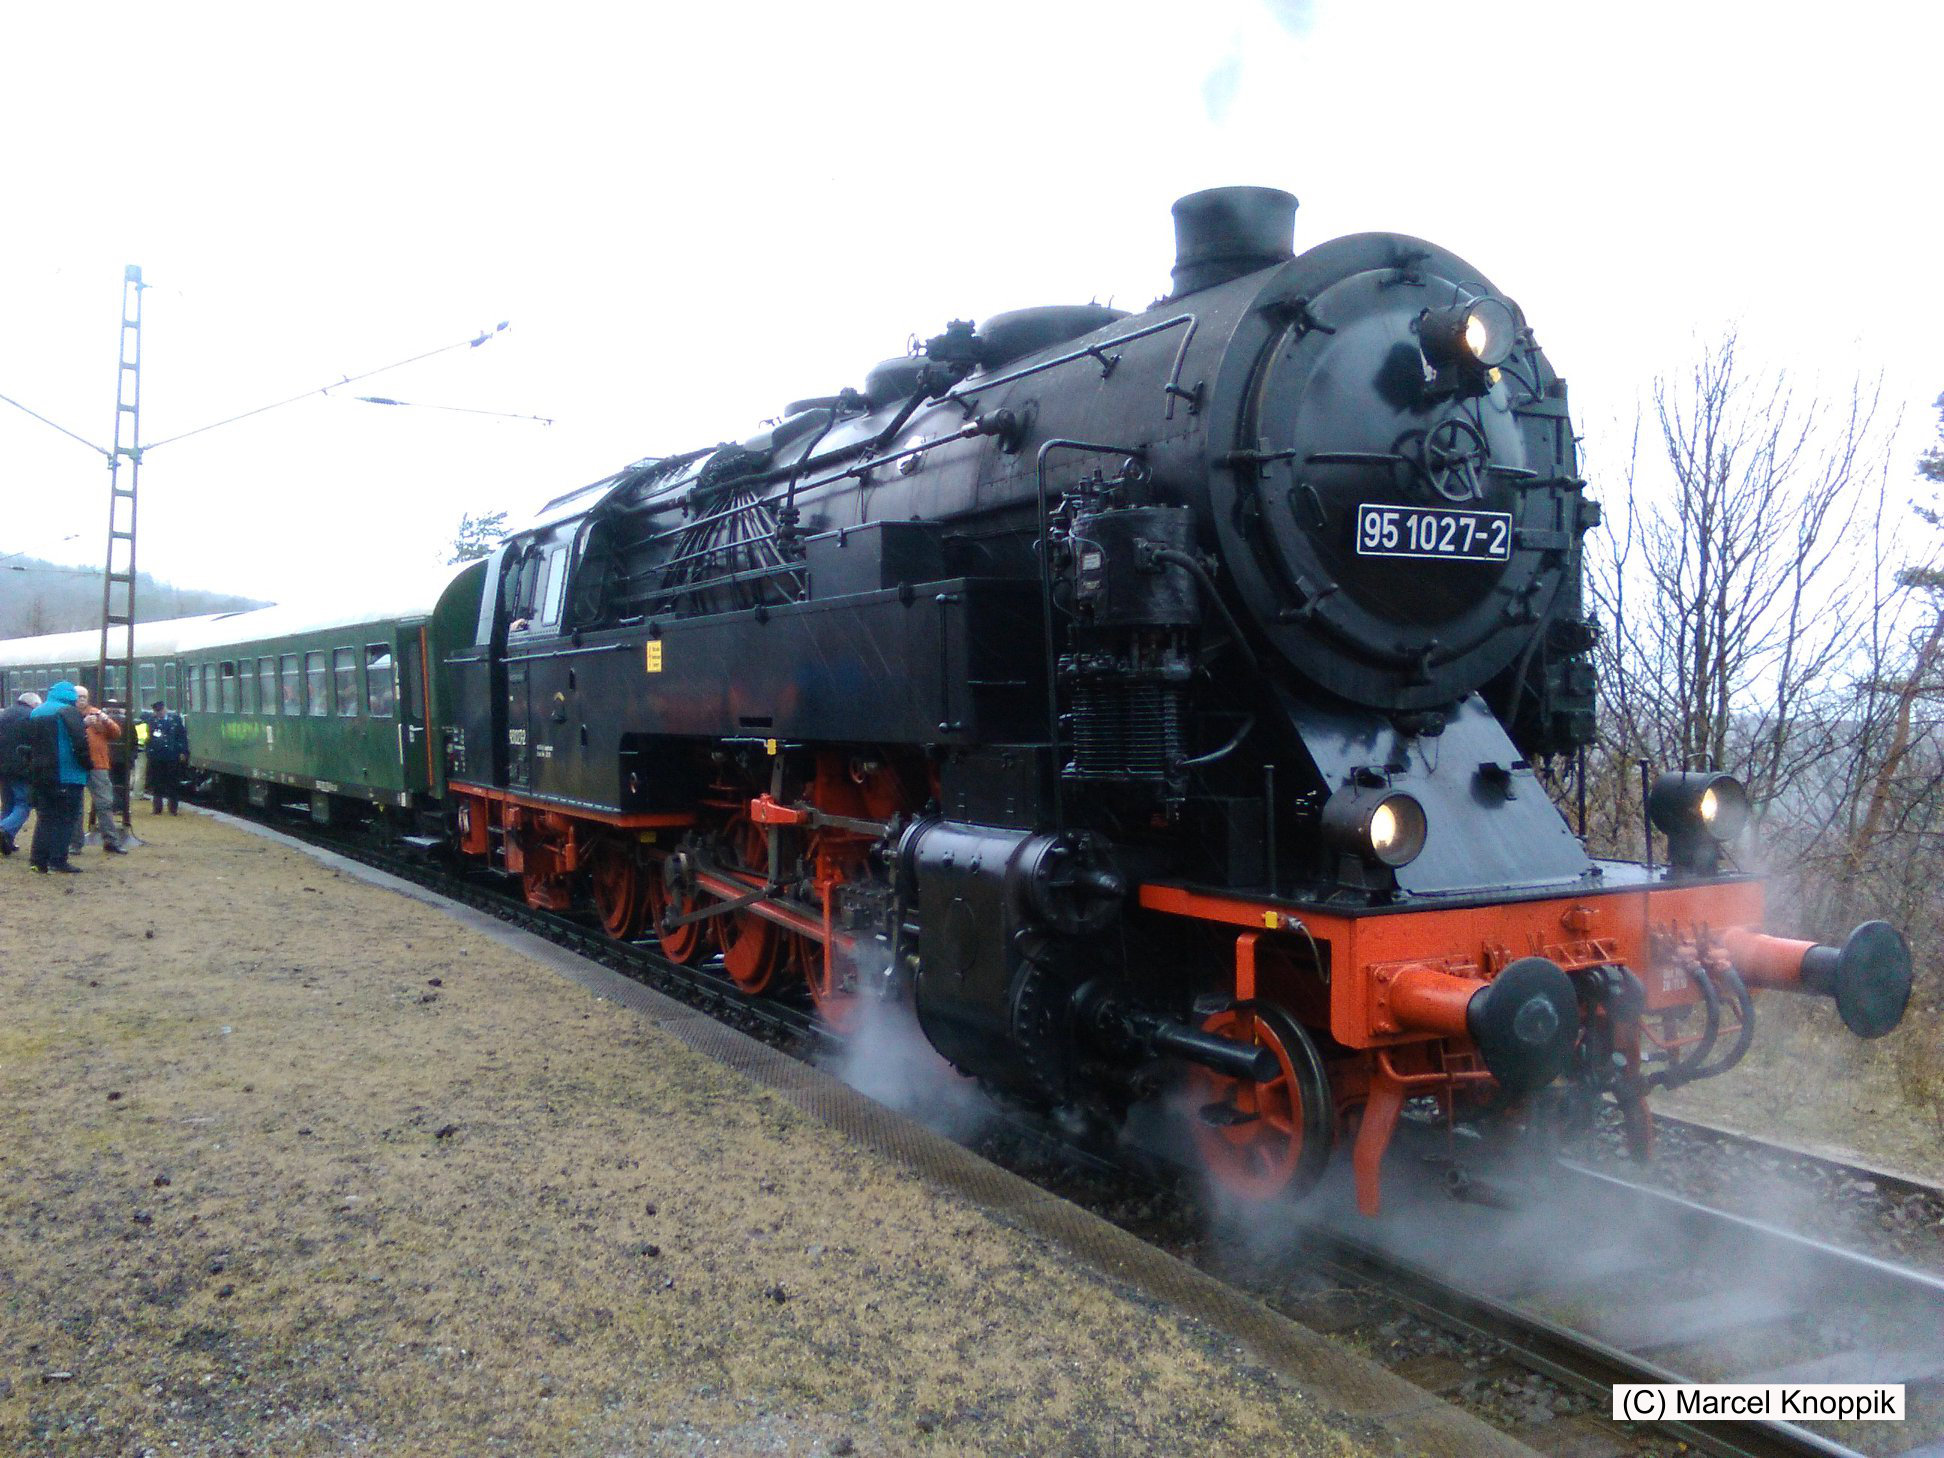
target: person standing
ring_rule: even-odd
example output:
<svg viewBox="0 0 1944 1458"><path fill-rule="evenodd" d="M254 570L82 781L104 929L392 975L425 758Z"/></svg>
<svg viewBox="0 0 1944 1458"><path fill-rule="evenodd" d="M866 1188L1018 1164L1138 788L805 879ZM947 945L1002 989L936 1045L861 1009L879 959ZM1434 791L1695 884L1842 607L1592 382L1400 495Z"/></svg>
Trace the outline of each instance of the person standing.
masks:
<svg viewBox="0 0 1944 1458"><path fill-rule="evenodd" d="M117 823L111 774L112 744L122 736L122 729L109 712L92 707L89 689L84 686L77 689L77 706L83 717L87 741L88 795L105 854L126 854L123 832ZM85 811L74 826L71 851L84 850L88 815Z"/></svg>
<svg viewBox="0 0 1944 1458"><path fill-rule="evenodd" d="M76 705L77 697L74 685L64 679L49 687L45 702L31 711L29 719L29 741L32 753L31 780L37 818L29 856L35 872L79 873L68 861L69 845L80 815L88 779L86 725Z"/></svg>
<svg viewBox="0 0 1944 1458"><path fill-rule="evenodd" d="M173 710L167 710L162 699L152 704L153 720L148 740L148 792L152 799L152 814L161 814L165 798L171 815L179 813L180 786L190 749L188 732L182 716Z"/></svg>
<svg viewBox="0 0 1944 1458"><path fill-rule="evenodd" d="M41 704L41 696L30 691L22 691L15 703L0 713L0 856L11 856L16 848L16 839L31 809L31 792L29 770L28 720L32 710Z"/></svg>
<svg viewBox="0 0 1944 1458"><path fill-rule="evenodd" d="M129 775L129 793L131 806L134 801L145 797L145 786L147 766L147 748L155 716L154 710L141 712L133 727L134 743L130 756Z"/></svg>

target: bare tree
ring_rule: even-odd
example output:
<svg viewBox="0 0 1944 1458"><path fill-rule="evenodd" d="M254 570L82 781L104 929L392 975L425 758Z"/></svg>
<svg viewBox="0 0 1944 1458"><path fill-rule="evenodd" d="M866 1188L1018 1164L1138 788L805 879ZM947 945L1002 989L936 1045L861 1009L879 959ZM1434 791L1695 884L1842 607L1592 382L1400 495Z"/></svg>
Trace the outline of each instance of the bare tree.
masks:
<svg viewBox="0 0 1944 1458"><path fill-rule="evenodd" d="M1655 384L1652 410L1636 422L1619 501L1609 489L1608 534L1589 543L1588 590L1600 618L1601 744L1590 765L1591 839L1602 848L1638 852L1642 836L1637 761L1731 769L1749 786L1760 828L1756 854L1772 877L1772 902L1792 931L1838 941L1860 920L1883 917L1906 932L1920 968L1935 965L1944 934L1944 630L1944 509L1920 504L1921 531L1890 505L1904 470L1889 454L1896 421L1879 420L1877 384L1858 379L1844 398L1798 396L1785 373L1746 372L1732 336L1707 349L1690 373ZM1905 1029L1883 1045L1888 1067L1913 1109L1928 1109L1944 1129L1944 1059L1933 1036L1944 998L1935 978L1920 978ZM1944 431L1916 463L1920 476L1944 484Z"/></svg>
<svg viewBox="0 0 1944 1458"><path fill-rule="evenodd" d="M1828 750L1805 727L1831 719L1830 698L1865 642L1882 597L1872 579L1870 544L1879 538L1886 482L1883 434L1877 429L1880 382L1857 380L1843 399L1799 395L1786 372L1751 372L1741 365L1733 333L1708 346L1687 374L1655 381L1651 417L1636 422L1619 503L1609 501L1609 531L1589 556L1589 592L1603 626L1600 654L1604 749L1612 760L1646 759L1660 767L1719 767L1735 771L1748 787L1758 816L1795 791ZM1608 764L1611 826L1623 836L1639 802L1631 779ZM1658 446L1651 468L1643 458L1643 435Z"/></svg>

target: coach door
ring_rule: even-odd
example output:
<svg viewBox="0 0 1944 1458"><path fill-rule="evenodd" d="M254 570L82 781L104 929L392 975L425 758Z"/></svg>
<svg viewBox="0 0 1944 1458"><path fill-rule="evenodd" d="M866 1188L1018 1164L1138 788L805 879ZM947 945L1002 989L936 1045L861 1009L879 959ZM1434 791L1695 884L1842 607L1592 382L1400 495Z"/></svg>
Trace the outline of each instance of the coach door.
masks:
<svg viewBox="0 0 1944 1458"><path fill-rule="evenodd" d="M431 755L432 748L426 720L427 698L422 629L407 629L399 634L399 706L402 783L413 792L431 793L435 788Z"/></svg>
<svg viewBox="0 0 1944 1458"><path fill-rule="evenodd" d="M512 661L507 664L507 712L506 716L507 780L509 787L526 788L530 782L530 762L528 742L529 710L529 669L524 661Z"/></svg>

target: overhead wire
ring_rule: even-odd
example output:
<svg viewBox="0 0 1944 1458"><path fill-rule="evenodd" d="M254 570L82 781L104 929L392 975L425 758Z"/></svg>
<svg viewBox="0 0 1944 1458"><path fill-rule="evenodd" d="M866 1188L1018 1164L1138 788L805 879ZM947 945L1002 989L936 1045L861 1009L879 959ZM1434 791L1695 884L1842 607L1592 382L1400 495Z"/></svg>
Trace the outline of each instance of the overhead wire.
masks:
<svg viewBox="0 0 1944 1458"><path fill-rule="evenodd" d="M291 397L198 427L193 430L144 445L140 449L147 451L191 437L320 394L327 394L331 390L461 348L477 348L508 327L507 321L502 321L495 328L481 332L478 336L457 342L390 364L352 376L347 376Z"/></svg>
<svg viewBox="0 0 1944 1458"><path fill-rule="evenodd" d="M42 415L9 396L0 393L0 400L17 408L35 419L110 459L114 458L112 450L95 443Z"/></svg>
<svg viewBox="0 0 1944 1458"><path fill-rule="evenodd" d="M353 397L361 403L448 411L456 413L467 413L501 418L536 421L545 425L554 423L553 418L540 416L422 402L410 402L387 397L367 397Z"/></svg>

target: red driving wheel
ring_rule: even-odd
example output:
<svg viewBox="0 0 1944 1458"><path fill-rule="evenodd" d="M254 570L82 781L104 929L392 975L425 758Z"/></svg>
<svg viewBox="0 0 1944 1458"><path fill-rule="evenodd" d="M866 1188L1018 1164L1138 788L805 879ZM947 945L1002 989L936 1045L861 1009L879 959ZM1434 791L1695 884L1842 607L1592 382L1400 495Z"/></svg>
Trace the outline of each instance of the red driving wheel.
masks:
<svg viewBox="0 0 1944 1458"><path fill-rule="evenodd" d="M676 963L686 965L699 961L707 955L712 942L713 920L691 922L668 929L662 925L663 916L673 908L678 915L696 909L696 897L690 892L677 898L670 895L660 868L652 868L646 873L645 884L650 926L658 935L661 953Z"/></svg>
<svg viewBox="0 0 1944 1458"><path fill-rule="evenodd" d="M1188 1078L1189 1115L1198 1154L1215 1182L1229 1192L1253 1201L1300 1195L1314 1187L1328 1163L1334 1136L1334 1107L1325 1066L1312 1038L1292 1017L1274 1004L1247 1003L1213 1014L1202 1023L1202 1031L1271 1050L1279 1067L1275 1077L1264 1082L1232 1077L1196 1065Z"/></svg>
<svg viewBox="0 0 1944 1458"><path fill-rule="evenodd" d="M642 865L632 845L615 839L603 839L594 849L590 871L590 884L593 901L603 928L609 936L621 940L629 940L639 935L647 920L650 908L649 882L653 873Z"/></svg>
<svg viewBox="0 0 1944 1458"><path fill-rule="evenodd" d="M749 909L729 913L720 920L724 968L741 992L753 996L767 992L790 961L792 936L782 927ZM763 828L740 816L729 827L724 838L739 867L758 875L765 875L768 867L768 844Z"/></svg>

